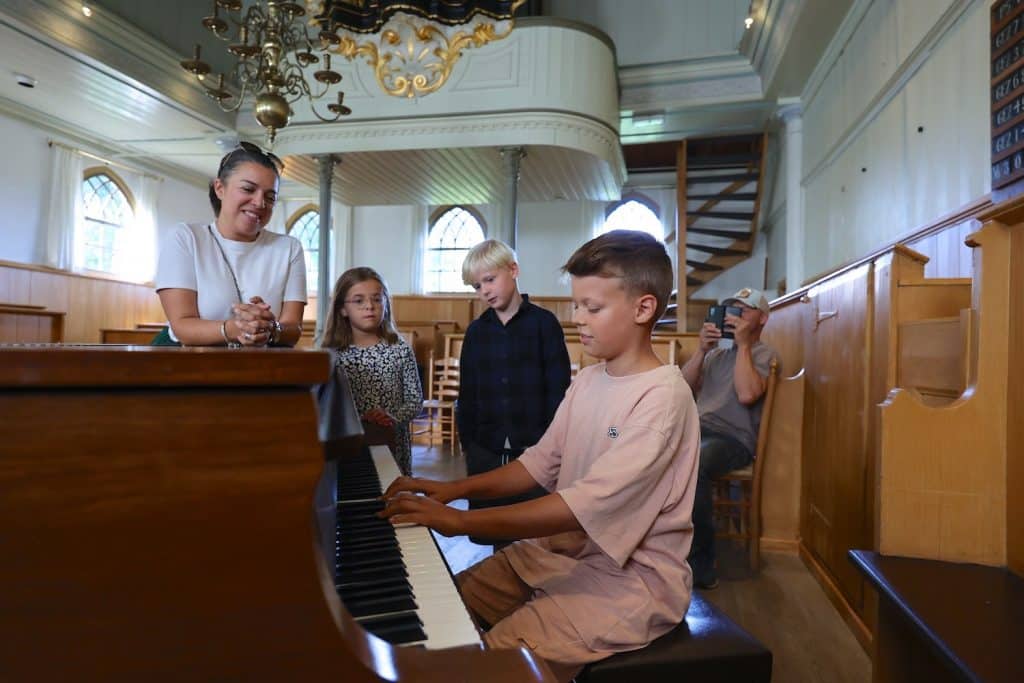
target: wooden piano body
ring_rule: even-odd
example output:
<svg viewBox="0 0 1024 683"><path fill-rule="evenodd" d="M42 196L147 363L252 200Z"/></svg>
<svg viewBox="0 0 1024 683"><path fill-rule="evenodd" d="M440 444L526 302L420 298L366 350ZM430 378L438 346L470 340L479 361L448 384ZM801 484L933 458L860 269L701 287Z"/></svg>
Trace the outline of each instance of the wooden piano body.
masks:
<svg viewBox="0 0 1024 683"><path fill-rule="evenodd" d="M489 651L474 647L440 650L395 647L362 631L340 602L321 545L328 536L314 519L314 494L325 468L311 387L328 379L330 366L327 353L284 350L241 351L155 347L0 347L0 614L0 681L130 680L135 681L227 680L410 681L548 681L545 667L524 651Z"/></svg>

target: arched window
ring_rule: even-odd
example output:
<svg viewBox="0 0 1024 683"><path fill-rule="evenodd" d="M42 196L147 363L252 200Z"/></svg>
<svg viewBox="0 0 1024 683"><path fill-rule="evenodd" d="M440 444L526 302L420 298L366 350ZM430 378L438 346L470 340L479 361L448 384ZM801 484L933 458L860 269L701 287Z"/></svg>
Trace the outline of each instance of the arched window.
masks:
<svg viewBox="0 0 1024 683"><path fill-rule="evenodd" d="M664 228L659 216L659 207L651 200L641 195L631 195L608 207L602 233L617 229L626 229L647 232L659 240L665 240Z"/></svg>
<svg viewBox="0 0 1024 683"><path fill-rule="evenodd" d="M432 222L428 236L425 263L425 290L432 292L447 292L472 291L471 287L463 284L462 277L462 264L466 255L471 248L485 239L483 221L475 211L467 207L453 206L439 211Z"/></svg>
<svg viewBox="0 0 1024 683"><path fill-rule="evenodd" d="M307 291L312 292L318 291L319 260L319 225L320 217L317 207L311 205L307 205L296 212L290 220L288 226L288 233L299 240L303 248L306 263L307 281Z"/></svg>
<svg viewBox="0 0 1024 683"><path fill-rule="evenodd" d="M125 185L113 172L105 168L96 168L86 171L82 186L82 195L84 207L84 225L79 244L82 249L82 262L85 268L118 275L130 271L129 262L131 258L129 231L133 228L134 212L133 202Z"/></svg>

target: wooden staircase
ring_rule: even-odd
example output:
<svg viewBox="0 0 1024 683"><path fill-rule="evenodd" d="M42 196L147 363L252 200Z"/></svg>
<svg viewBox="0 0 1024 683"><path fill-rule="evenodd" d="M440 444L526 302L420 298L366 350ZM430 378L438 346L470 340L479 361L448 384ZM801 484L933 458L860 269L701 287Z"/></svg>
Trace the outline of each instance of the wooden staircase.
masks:
<svg viewBox="0 0 1024 683"><path fill-rule="evenodd" d="M726 270L748 258L753 250L762 196L766 136L762 133L740 135L701 138L626 147L624 151L630 171L674 169L676 175L678 211L685 207L685 221L680 214L677 220L678 229L666 238L668 248L675 248L680 269L677 279L680 283L685 272L687 316L676 316L678 295L674 293L671 305L658 326L660 330L697 331L709 301L690 302L694 293Z"/></svg>
<svg viewBox="0 0 1024 683"><path fill-rule="evenodd" d="M749 257L756 235L763 183L765 134L759 133L749 135L682 140L680 155L686 164L677 164L678 196L680 206L686 205L685 251L687 298L724 271Z"/></svg>

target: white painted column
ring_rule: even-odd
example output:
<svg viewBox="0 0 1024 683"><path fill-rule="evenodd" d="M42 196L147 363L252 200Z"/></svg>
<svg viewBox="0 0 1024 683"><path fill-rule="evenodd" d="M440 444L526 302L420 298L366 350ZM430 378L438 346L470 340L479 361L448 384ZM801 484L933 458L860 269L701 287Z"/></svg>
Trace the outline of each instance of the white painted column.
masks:
<svg viewBox="0 0 1024 683"><path fill-rule="evenodd" d="M785 182L786 204L786 292L794 291L799 288L805 278L805 239L804 196L802 184L802 105L798 101L784 104L777 113L784 123L784 148L786 175Z"/></svg>
<svg viewBox="0 0 1024 683"><path fill-rule="evenodd" d="M518 184L520 176L520 163L526 153L523 147L500 147L505 185L505 189L502 206L502 217L499 228L492 236L507 243L512 249L516 249L517 235L517 222Z"/></svg>
<svg viewBox="0 0 1024 683"><path fill-rule="evenodd" d="M315 333L315 339L319 341L322 337L323 330L329 314L331 288L330 275L331 253L331 233L332 187L334 166L341 161L339 156L327 154L316 156L319 166L319 253L317 303L317 315Z"/></svg>

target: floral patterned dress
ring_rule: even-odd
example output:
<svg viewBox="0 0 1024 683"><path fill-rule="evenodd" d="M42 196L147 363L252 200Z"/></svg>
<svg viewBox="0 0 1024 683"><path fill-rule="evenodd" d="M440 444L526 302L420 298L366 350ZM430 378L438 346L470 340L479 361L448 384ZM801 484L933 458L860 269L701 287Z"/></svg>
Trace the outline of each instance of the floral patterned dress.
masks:
<svg viewBox="0 0 1024 683"><path fill-rule="evenodd" d="M402 474L412 475L411 456L410 422L422 409L422 391L415 358L411 349L405 341L400 338L395 344L389 344L384 340L367 347L352 346L338 350L337 363L347 374L357 409L361 415L374 408L381 408L395 418L395 458Z"/></svg>

